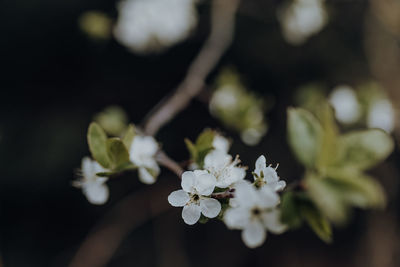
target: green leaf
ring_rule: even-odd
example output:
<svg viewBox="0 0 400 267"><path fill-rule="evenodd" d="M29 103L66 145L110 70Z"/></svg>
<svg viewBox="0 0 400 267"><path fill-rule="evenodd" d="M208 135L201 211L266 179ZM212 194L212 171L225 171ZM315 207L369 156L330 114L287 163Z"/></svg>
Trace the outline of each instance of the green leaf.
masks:
<svg viewBox="0 0 400 267"><path fill-rule="evenodd" d="M187 148L190 154L191 160L195 162L197 161L198 154L196 146L188 139L186 137L184 140Z"/></svg>
<svg viewBox="0 0 400 267"><path fill-rule="evenodd" d="M208 150L213 148L213 141L216 134L217 133L213 130L209 129L205 129L198 137L196 140L196 147L198 151Z"/></svg>
<svg viewBox="0 0 400 267"><path fill-rule="evenodd" d="M392 139L388 134L381 130L375 129L368 129L370 130L358 131L343 135L339 140L339 150L337 160L337 165L364 170L371 168L384 160L390 155L394 148L394 143Z"/></svg>
<svg viewBox="0 0 400 267"><path fill-rule="evenodd" d="M335 156L337 152L337 141L339 133L336 122L334 118L334 113L332 107L325 101L319 104L317 113L323 129L322 142L318 155L317 162L317 166L320 172L325 172L327 167L333 164L335 159Z"/></svg>
<svg viewBox="0 0 400 267"><path fill-rule="evenodd" d="M303 109L297 108L289 108L288 111L288 140L291 147L295 155L299 161L308 167L314 167L321 147L323 131L321 125L315 117L309 112Z"/></svg>
<svg viewBox="0 0 400 267"><path fill-rule="evenodd" d="M360 208L383 208L386 203L386 197L383 189L379 182L375 179L364 174L358 172L353 169L346 169L344 170L332 170L329 172L329 176L328 180L338 188L341 193L341 197L344 201L350 205L359 207Z"/></svg>
<svg viewBox="0 0 400 267"><path fill-rule="evenodd" d="M332 230L331 225L327 219L321 213L315 206L311 205L302 205L300 208L302 216L303 216L305 220L318 237L324 241L328 243L332 243Z"/></svg>
<svg viewBox="0 0 400 267"><path fill-rule="evenodd" d="M308 174L305 180L307 191L311 199L322 213L331 221L337 224L344 224L348 220L349 214L349 208L348 206L341 196L341 191L333 184L327 179L322 178L318 177L313 174Z"/></svg>
<svg viewBox="0 0 400 267"><path fill-rule="evenodd" d="M124 144L121 139L117 138L111 138L107 140L107 149L111 165L111 168L114 169L124 164L129 163L129 154Z"/></svg>
<svg viewBox="0 0 400 267"><path fill-rule="evenodd" d="M131 146L133 139L136 134L135 130L135 126L132 124L130 124L126 130L123 137L122 136L122 140L127 149L129 150Z"/></svg>
<svg viewBox="0 0 400 267"><path fill-rule="evenodd" d="M90 151L91 151L92 156L99 164L105 168L110 168L111 164L107 151L107 137L104 131L97 123L93 122L89 125L89 127L87 137Z"/></svg>
<svg viewBox="0 0 400 267"><path fill-rule="evenodd" d="M288 191L290 192L286 192L282 195L281 202L281 221L290 228L296 228L300 227L302 223L302 219L298 203L298 198L296 197L296 193L292 192Z"/></svg>
<svg viewBox="0 0 400 267"><path fill-rule="evenodd" d="M95 116L94 120L108 133L111 135L116 136L120 136L121 134L125 129L127 124L128 118L125 112L121 107L117 106L109 106Z"/></svg>

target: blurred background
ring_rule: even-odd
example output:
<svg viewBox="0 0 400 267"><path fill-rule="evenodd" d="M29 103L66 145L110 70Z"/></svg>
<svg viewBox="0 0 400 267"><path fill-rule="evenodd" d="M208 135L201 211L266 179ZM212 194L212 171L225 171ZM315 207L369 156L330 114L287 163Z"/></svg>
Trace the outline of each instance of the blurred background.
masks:
<svg viewBox="0 0 400 267"><path fill-rule="evenodd" d="M343 228L335 228L333 244L328 245L319 240L307 227L277 236L269 235L263 247L252 250L244 246L239 231L229 231L220 220L189 226L183 223L179 209L167 208L167 195L181 183L172 172L164 169L152 194L150 186L141 184L135 175L127 174L109 181L110 199L104 206L90 205L80 190L71 186L83 157L89 154L86 138L87 127L97 113L111 105L117 105L124 109L132 123L140 123L149 110L178 85L210 32L210 1L197 1L192 8L198 19L182 20L185 37L178 36L176 42L144 42L138 45L123 38L117 27L123 28L123 7L115 1L37 0L3 0L0 4L0 56L3 67L0 76L0 227L0 253L3 266L68 266L88 234L105 221L129 217L129 221L139 220L128 227L122 223L121 229L129 229L116 246L116 250L103 266L319 266L400 266L398 177L399 152L397 148L387 161L370 172L385 186L389 201L386 211L356 211L350 224ZM187 137L193 140L206 126L218 129L234 140L230 153L240 155L243 162L251 171L258 156L264 153L272 164L279 163L279 176L289 182L301 178L303 170L290 151L286 139L286 108L293 105L310 106L321 98L329 98L332 104L347 112L336 115L344 130L379 126L397 138L396 109L400 103L400 3L396 0L348 0L304 1L314 7L303 12L294 10L293 1L263 0L243 0L237 10L235 35L232 45L207 79L208 88L158 133L157 139L168 154L179 162L189 158L183 140ZM256 141L243 135L243 129L234 127L208 105L212 90L222 87L221 74L228 67L240 78L241 86L264 101L261 109L264 125ZM142 211L153 201L159 203L161 212ZM376 99L384 102L371 113ZM115 211L128 198L130 204Z"/></svg>

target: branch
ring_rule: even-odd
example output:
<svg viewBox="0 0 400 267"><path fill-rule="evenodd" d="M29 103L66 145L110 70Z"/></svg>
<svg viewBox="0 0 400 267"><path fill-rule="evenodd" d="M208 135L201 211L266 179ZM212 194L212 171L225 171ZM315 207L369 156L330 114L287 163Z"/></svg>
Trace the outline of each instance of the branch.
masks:
<svg viewBox="0 0 400 267"><path fill-rule="evenodd" d="M141 191L133 194L127 197L115 205L110 212L107 213L103 219L88 235L85 240L81 245L71 262L69 267L95 267L106 266L121 243L127 234L137 227L143 224L149 220L167 211L171 207L166 200L169 193L174 189L170 182L163 180L156 184Z"/></svg>
<svg viewBox="0 0 400 267"><path fill-rule="evenodd" d="M205 80L209 74L214 68L232 41L234 30L234 22L235 14L239 4L240 0L214 0L212 4L211 33L201 50L190 66L186 76L174 93L159 103L155 107L146 117L144 125L144 130L146 134L155 135L161 127L173 119L174 116L188 105L192 98L200 93L205 84Z"/></svg>
<svg viewBox="0 0 400 267"><path fill-rule="evenodd" d="M169 209L170 205L166 202L167 194L174 189L166 182L160 181L155 185L141 192L132 194L114 206L101 222L88 235L72 260L70 267L84 267L89 266L94 267L105 266L109 261L127 234L140 225ZM212 7L211 33L205 44L191 65L185 78L175 91L172 96L160 102L149 114L145 120L144 132L149 135L155 135L161 127L171 120L175 115L187 106L192 98L199 94L204 85L206 78L222 56L232 40L234 29L234 17L240 0L214 0ZM180 177L183 170L178 164L161 151L157 155L158 162L172 171Z"/></svg>
<svg viewBox="0 0 400 267"><path fill-rule="evenodd" d="M160 150L156 155L156 159L159 164L167 168L174 173L180 178L182 174L184 171L182 167L175 161L168 156L164 151Z"/></svg>

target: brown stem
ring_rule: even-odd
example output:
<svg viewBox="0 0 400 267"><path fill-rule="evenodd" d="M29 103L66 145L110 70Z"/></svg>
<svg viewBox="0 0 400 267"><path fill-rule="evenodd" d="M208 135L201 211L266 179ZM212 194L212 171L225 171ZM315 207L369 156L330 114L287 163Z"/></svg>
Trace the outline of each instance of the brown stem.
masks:
<svg viewBox="0 0 400 267"><path fill-rule="evenodd" d="M220 192L211 194L211 197L217 199L221 199L232 198L234 197L234 193L235 189L229 189L223 192Z"/></svg>
<svg viewBox="0 0 400 267"><path fill-rule="evenodd" d="M182 174L184 171L182 167L175 161L168 156L164 151L161 150L157 153L156 158L157 162L161 165L167 168L173 172L180 178Z"/></svg>
<svg viewBox="0 0 400 267"><path fill-rule="evenodd" d="M219 61L222 56L231 43L234 31L234 17L239 4L239 0L214 0L212 4L212 26L210 35L199 53L190 66L186 76L174 93L156 105L154 109L149 114L145 120L144 127L145 134L155 135L159 129L171 120L174 116L188 105L192 98L199 94L205 84L205 79Z"/></svg>
<svg viewBox="0 0 400 267"><path fill-rule="evenodd" d="M81 245L71 262L69 267L95 267L106 266L114 253L127 234L150 219L155 217L166 211L171 207L166 200L168 195L174 188L169 181L163 180L156 184L141 191L133 194L127 197L115 205L110 212L107 213L103 219L88 235L85 240Z"/></svg>

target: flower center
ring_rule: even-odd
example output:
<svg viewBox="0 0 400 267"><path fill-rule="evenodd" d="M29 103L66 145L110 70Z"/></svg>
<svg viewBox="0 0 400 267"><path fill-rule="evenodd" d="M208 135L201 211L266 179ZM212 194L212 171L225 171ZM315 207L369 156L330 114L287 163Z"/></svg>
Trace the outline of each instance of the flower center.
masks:
<svg viewBox="0 0 400 267"><path fill-rule="evenodd" d="M257 217L261 214L261 210L257 207L256 207L251 210L253 211L251 211L253 216Z"/></svg>

